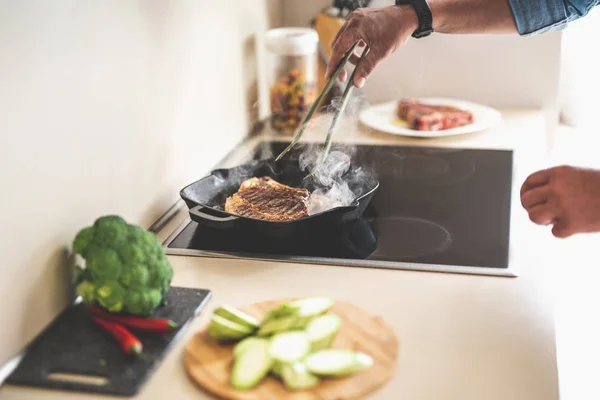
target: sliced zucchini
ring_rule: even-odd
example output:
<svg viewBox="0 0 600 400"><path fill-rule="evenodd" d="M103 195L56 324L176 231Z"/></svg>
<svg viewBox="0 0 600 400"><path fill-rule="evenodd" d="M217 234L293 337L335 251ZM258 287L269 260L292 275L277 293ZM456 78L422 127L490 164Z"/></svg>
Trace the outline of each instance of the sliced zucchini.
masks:
<svg viewBox="0 0 600 400"><path fill-rule="evenodd" d="M262 324L259 329L257 333L258 336L268 336L277 333L292 330L294 326L299 325L298 317L291 315L290 316L286 316L272 319Z"/></svg>
<svg viewBox="0 0 600 400"><path fill-rule="evenodd" d="M272 375L278 378L282 378L282 371L283 367L287 364L282 363L278 361L274 361L270 371Z"/></svg>
<svg viewBox="0 0 600 400"><path fill-rule="evenodd" d="M294 315L296 311L292 309L285 307L285 304L278 307L272 309L267 312L261 321L261 326L275 319L278 319Z"/></svg>
<svg viewBox="0 0 600 400"><path fill-rule="evenodd" d="M235 358L239 357L249 346L252 346L253 342L264 340L262 339L257 337L251 336L245 338L236 344L233 349L233 354Z"/></svg>
<svg viewBox="0 0 600 400"><path fill-rule="evenodd" d="M253 330L225 319L217 315L213 314L208 328L208 332L210 337L220 342L229 342L242 339L252 334Z"/></svg>
<svg viewBox="0 0 600 400"><path fill-rule="evenodd" d="M264 324L272 320L290 316L296 315L298 311L297 308L292 305L292 301L287 303L284 303L279 306L272 309L268 311L262 319L261 324Z"/></svg>
<svg viewBox="0 0 600 400"><path fill-rule="evenodd" d="M291 390L306 390L316 386L319 382L319 378L311 374L303 363L297 362L292 364L282 366L281 374L285 387Z"/></svg>
<svg viewBox="0 0 600 400"><path fill-rule="evenodd" d="M226 319L230 321L254 330L258 329L260 324L259 320L250 315L243 312L235 308L228 305L220 305L214 312L214 314Z"/></svg>
<svg viewBox="0 0 600 400"><path fill-rule="evenodd" d="M280 333L272 337L270 344L270 353L275 361L285 364L290 364L302 359L310 352L310 343L308 337L305 332L295 331L290 332Z"/></svg>
<svg viewBox="0 0 600 400"><path fill-rule="evenodd" d="M261 338L246 345L245 349L236 359L235 357L230 379L230 383L233 388L240 390L248 390L253 388L262 381L262 380L268 373L272 366L273 360L269 352L269 341Z"/></svg>
<svg viewBox="0 0 600 400"><path fill-rule="evenodd" d="M296 320L292 327L293 330L304 330L308 325L315 317L316 316L299 316L295 318L297 319Z"/></svg>
<svg viewBox="0 0 600 400"><path fill-rule="evenodd" d="M262 320L262 324L274 319L290 316L314 317L325 313L333 306L333 302L331 299L322 297L312 297L310 298L301 299L286 303L285 303L269 311Z"/></svg>
<svg viewBox="0 0 600 400"><path fill-rule="evenodd" d="M311 351L316 352L330 347L334 340L341 326L341 318L334 314L326 314L313 319L305 329L311 343Z"/></svg>
<svg viewBox="0 0 600 400"><path fill-rule="evenodd" d="M266 336L291 330L303 330L314 318L327 312L333 305L333 301L327 298L314 297L293 301L294 302L285 303L278 307L269 311L261 323L258 333L259 336Z"/></svg>
<svg viewBox="0 0 600 400"><path fill-rule="evenodd" d="M311 298L301 299L291 303L291 306L297 308L299 316L311 317L315 317L323 314L327 312L332 307L334 303L331 299L322 297L315 297Z"/></svg>
<svg viewBox="0 0 600 400"><path fill-rule="evenodd" d="M372 358L366 354L352 350L338 349L328 349L319 351L308 356L304 361L307 368L312 374L322 377L341 377L353 374L363 370L369 367L373 364Z"/></svg>

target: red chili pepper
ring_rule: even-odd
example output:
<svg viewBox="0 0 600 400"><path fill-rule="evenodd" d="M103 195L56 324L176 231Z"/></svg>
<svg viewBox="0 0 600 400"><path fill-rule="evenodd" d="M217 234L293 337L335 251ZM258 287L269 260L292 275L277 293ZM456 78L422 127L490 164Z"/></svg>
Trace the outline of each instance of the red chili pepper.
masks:
<svg viewBox="0 0 600 400"><path fill-rule="evenodd" d="M113 322L104 320L96 316L92 316L92 320L102 327L118 341L126 355L140 355L143 348L142 343L130 332L125 327Z"/></svg>
<svg viewBox="0 0 600 400"><path fill-rule="evenodd" d="M133 329L161 334L168 334L177 327L177 324L171 320L167 319L151 318L143 318L131 316L113 314L105 311L97 307L90 307L90 311L94 314L106 320L119 323Z"/></svg>

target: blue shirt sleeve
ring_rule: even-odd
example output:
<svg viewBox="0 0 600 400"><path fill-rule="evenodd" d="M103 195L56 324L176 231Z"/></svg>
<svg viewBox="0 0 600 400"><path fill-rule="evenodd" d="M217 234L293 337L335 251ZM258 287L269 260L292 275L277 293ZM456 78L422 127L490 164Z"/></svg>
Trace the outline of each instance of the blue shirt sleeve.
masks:
<svg viewBox="0 0 600 400"><path fill-rule="evenodd" d="M594 7L600 4L600 0L508 0L514 17L519 34L523 36L529 36L542 33L549 31L555 31L564 29L568 23L585 16Z"/></svg>

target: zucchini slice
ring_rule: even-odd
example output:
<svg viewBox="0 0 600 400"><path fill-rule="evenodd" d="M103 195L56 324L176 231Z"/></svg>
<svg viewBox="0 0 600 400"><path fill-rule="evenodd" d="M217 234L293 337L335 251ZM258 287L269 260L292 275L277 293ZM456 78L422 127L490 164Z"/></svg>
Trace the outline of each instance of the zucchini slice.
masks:
<svg viewBox="0 0 600 400"><path fill-rule="evenodd" d="M310 342L306 333L299 331L294 331L290 332L280 333L272 337L270 344L270 354L276 362L280 362L284 364L291 364L306 357L310 351Z"/></svg>
<svg viewBox="0 0 600 400"><path fill-rule="evenodd" d="M373 362L372 358L365 353L342 349L329 349L319 351L308 356L304 362L309 372L322 377L344 377L361 371L371 366Z"/></svg>
<svg viewBox="0 0 600 400"><path fill-rule="evenodd" d="M341 324L341 318L334 314L326 314L313 319L305 329L311 343L311 351L316 352L330 347L339 331Z"/></svg>
<svg viewBox="0 0 600 400"><path fill-rule="evenodd" d="M225 319L217 315L212 314L208 329L208 333L211 338L220 342L229 342L242 339L252 334L253 330Z"/></svg>
<svg viewBox="0 0 600 400"><path fill-rule="evenodd" d="M326 313L334 305L331 299L319 297L314 297L298 300L283 304L269 311L262 321L258 333L259 336L268 336L274 334L291 330L303 330L314 318Z"/></svg>
<svg viewBox="0 0 600 400"><path fill-rule="evenodd" d="M238 358L248 347L252 346L253 342L264 340L260 338L252 336L250 336L245 338L236 344L233 349L233 354L235 358Z"/></svg>
<svg viewBox="0 0 600 400"><path fill-rule="evenodd" d="M245 350L234 361L230 381L232 387L239 390L248 390L253 388L261 382L268 373L272 366L273 360L269 352L269 341L261 338L246 345Z"/></svg>
<svg viewBox="0 0 600 400"><path fill-rule="evenodd" d="M309 373L309 372L304 364L300 362L298 362L288 365L284 365L281 371L281 374L285 387L291 390L306 390L315 387L319 382L319 378Z"/></svg>
<svg viewBox="0 0 600 400"><path fill-rule="evenodd" d="M262 322L263 324L273 319L276 319L288 316L314 317L325 313L332 307L334 302L331 299L323 297L311 297L309 298L305 298L282 304L280 306L270 310L264 317Z"/></svg>
<svg viewBox="0 0 600 400"><path fill-rule="evenodd" d="M301 325L299 317L292 315L281 317L271 319L261 325L257 333L258 336L267 336L282 332L288 331L293 329L297 326Z"/></svg>
<svg viewBox="0 0 600 400"><path fill-rule="evenodd" d="M219 316L230 321L254 330L258 329L260 324L259 320L250 315L243 312L233 307L224 304L219 306L214 312L214 314Z"/></svg>

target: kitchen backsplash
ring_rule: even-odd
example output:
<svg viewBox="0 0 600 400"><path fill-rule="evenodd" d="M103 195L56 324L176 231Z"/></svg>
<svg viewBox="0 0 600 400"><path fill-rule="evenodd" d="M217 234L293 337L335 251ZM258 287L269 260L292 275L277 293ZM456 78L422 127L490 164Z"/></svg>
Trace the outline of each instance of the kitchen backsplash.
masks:
<svg viewBox="0 0 600 400"><path fill-rule="evenodd" d="M106 213L118 213L133 222L148 226L177 199L180 188L204 174L245 135L253 119L265 113L264 99L258 101L261 52L256 50L257 39L269 28L281 24L281 9L279 0L177 1L87 1L69 0L54 2L25 0L0 2L0 184L2 188L0 232L3 254L0 270L0 291L6 301L0 312L0 323L3 327L0 349L0 364L15 354L66 305L68 288L65 264L66 249L78 229L93 222L93 218Z"/></svg>

